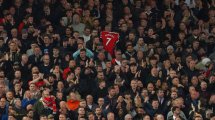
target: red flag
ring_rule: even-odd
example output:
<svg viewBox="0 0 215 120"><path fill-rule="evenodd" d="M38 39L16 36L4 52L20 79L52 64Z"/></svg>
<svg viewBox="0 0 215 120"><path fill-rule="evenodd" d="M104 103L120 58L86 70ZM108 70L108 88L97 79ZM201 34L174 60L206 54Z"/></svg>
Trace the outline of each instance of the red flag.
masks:
<svg viewBox="0 0 215 120"><path fill-rule="evenodd" d="M113 56L114 51L113 53L113 51L115 47L116 43L117 41L118 43L119 38L119 34L114 32L112 32L102 31L101 34L101 36L100 36L103 42L104 49L108 52Z"/></svg>

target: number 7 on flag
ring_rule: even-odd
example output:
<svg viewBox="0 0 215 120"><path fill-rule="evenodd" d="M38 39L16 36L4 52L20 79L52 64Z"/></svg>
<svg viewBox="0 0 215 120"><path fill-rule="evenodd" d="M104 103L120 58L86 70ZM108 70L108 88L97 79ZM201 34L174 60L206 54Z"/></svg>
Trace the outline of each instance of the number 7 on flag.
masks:
<svg viewBox="0 0 215 120"><path fill-rule="evenodd" d="M108 45L111 40L111 38L107 38L106 47Z"/></svg>

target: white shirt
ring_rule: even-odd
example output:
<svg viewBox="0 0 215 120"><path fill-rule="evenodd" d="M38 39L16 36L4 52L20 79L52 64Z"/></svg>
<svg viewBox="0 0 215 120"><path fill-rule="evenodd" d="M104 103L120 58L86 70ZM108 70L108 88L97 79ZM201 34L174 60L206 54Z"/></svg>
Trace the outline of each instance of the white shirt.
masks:
<svg viewBox="0 0 215 120"><path fill-rule="evenodd" d="M90 40L91 36L92 35L87 36L83 34L84 41L85 43Z"/></svg>
<svg viewBox="0 0 215 120"><path fill-rule="evenodd" d="M89 109L92 109L92 105L88 105Z"/></svg>

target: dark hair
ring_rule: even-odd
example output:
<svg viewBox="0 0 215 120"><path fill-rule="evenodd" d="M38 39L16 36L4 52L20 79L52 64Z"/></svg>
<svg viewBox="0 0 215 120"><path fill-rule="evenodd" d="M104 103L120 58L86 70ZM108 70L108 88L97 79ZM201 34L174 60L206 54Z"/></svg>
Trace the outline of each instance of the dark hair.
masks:
<svg viewBox="0 0 215 120"><path fill-rule="evenodd" d="M150 101L152 102L155 101L160 101L156 98L154 98Z"/></svg>
<svg viewBox="0 0 215 120"><path fill-rule="evenodd" d="M78 37L78 39L82 40L84 43L84 38L82 37Z"/></svg>
<svg viewBox="0 0 215 120"><path fill-rule="evenodd" d="M172 108L172 112L176 111L176 109L180 108L176 106L175 106L173 107Z"/></svg>
<svg viewBox="0 0 215 120"><path fill-rule="evenodd" d="M51 39L50 35L46 34L44 35L43 36L43 40L45 37L49 37L47 38Z"/></svg>
<svg viewBox="0 0 215 120"><path fill-rule="evenodd" d="M111 86L108 88L108 92L113 89L115 89L114 86Z"/></svg>
<svg viewBox="0 0 215 120"><path fill-rule="evenodd" d="M0 37L0 40L3 40L4 42L4 38L2 37Z"/></svg>
<svg viewBox="0 0 215 120"><path fill-rule="evenodd" d="M80 52L86 52L86 50L87 49L84 48L80 49Z"/></svg>

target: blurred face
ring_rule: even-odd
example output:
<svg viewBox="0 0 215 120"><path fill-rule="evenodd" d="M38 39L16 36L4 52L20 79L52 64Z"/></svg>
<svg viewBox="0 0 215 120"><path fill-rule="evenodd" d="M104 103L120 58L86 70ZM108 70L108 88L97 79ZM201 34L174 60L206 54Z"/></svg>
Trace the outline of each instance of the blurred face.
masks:
<svg viewBox="0 0 215 120"><path fill-rule="evenodd" d="M130 69L133 74L135 72L136 74L137 66L133 65L129 67L131 68Z"/></svg>
<svg viewBox="0 0 215 120"><path fill-rule="evenodd" d="M109 92L110 97L111 96L115 96L115 89L111 89Z"/></svg>
<svg viewBox="0 0 215 120"><path fill-rule="evenodd" d="M49 64L50 60L49 56L47 55L45 55L43 59L44 64Z"/></svg>
<svg viewBox="0 0 215 120"><path fill-rule="evenodd" d="M4 84L0 84L0 93L4 93L5 91L5 85Z"/></svg>
<svg viewBox="0 0 215 120"><path fill-rule="evenodd" d="M189 64L189 66L192 70L196 65L196 62L193 60L191 60Z"/></svg>
<svg viewBox="0 0 215 120"><path fill-rule="evenodd" d="M107 61L106 63L106 67L109 68L111 68L112 65L110 61Z"/></svg>
<svg viewBox="0 0 215 120"><path fill-rule="evenodd" d="M135 38L135 34L133 33L129 33L129 36L128 36L130 40L131 40Z"/></svg>
<svg viewBox="0 0 215 120"><path fill-rule="evenodd" d="M98 31L96 30L92 30L91 36L92 35L93 36L97 36L98 35ZM97 23L95 19L94 24L98 24L99 26L99 22Z"/></svg>
<svg viewBox="0 0 215 120"><path fill-rule="evenodd" d="M184 23L180 23L180 27L179 25L180 30L185 30L186 29L186 25Z"/></svg>
<svg viewBox="0 0 215 120"><path fill-rule="evenodd" d="M168 88L168 86L166 82L163 82L161 86L161 87L163 90L167 90Z"/></svg>
<svg viewBox="0 0 215 120"><path fill-rule="evenodd" d="M168 54L172 54L174 50L172 48L168 48L167 51Z"/></svg>
<svg viewBox="0 0 215 120"><path fill-rule="evenodd" d="M17 37L18 31L17 33L17 29L13 29L12 28L11 33L13 37Z"/></svg>
<svg viewBox="0 0 215 120"><path fill-rule="evenodd" d="M86 52L85 51L81 51L80 54L81 59L82 58L86 57Z"/></svg>
<svg viewBox="0 0 215 120"><path fill-rule="evenodd" d="M8 118L8 120L16 120L13 116L9 115Z"/></svg>
<svg viewBox="0 0 215 120"><path fill-rule="evenodd" d="M201 89L206 90L207 86L207 83L205 82L201 82Z"/></svg>
<svg viewBox="0 0 215 120"><path fill-rule="evenodd" d="M122 24L121 27L122 32L123 31L127 31L128 27L127 28L127 24Z"/></svg>
<svg viewBox="0 0 215 120"><path fill-rule="evenodd" d="M86 108L87 104L86 101L81 101L79 104L80 107Z"/></svg>
<svg viewBox="0 0 215 120"><path fill-rule="evenodd" d="M157 76L158 75L158 71L157 68L152 68L151 73L152 76Z"/></svg>
<svg viewBox="0 0 215 120"><path fill-rule="evenodd" d="M45 36L44 39L43 39L45 44L49 44L50 42L50 41L49 37Z"/></svg>
<svg viewBox="0 0 215 120"><path fill-rule="evenodd" d="M164 91L159 90L158 93L158 97L164 97Z"/></svg>
<svg viewBox="0 0 215 120"><path fill-rule="evenodd" d="M152 106L154 109L158 109L159 103L158 101L154 101L152 102Z"/></svg>
<svg viewBox="0 0 215 120"><path fill-rule="evenodd" d="M88 115L88 119L91 120L95 120L95 116L93 114L89 114L91 115Z"/></svg>
<svg viewBox="0 0 215 120"><path fill-rule="evenodd" d="M39 74L36 74L36 73L32 75L33 77L33 79L37 79L39 76Z"/></svg>
<svg viewBox="0 0 215 120"><path fill-rule="evenodd" d="M67 17L72 17L72 10L71 12L70 10L66 12Z"/></svg>
<svg viewBox="0 0 215 120"><path fill-rule="evenodd" d="M66 116L62 114L59 115L59 120L66 120Z"/></svg>
<svg viewBox="0 0 215 120"><path fill-rule="evenodd" d="M150 62L151 65L153 66L157 64L157 59L151 59ZM153 69L154 69L154 68L153 67Z"/></svg>
<svg viewBox="0 0 215 120"><path fill-rule="evenodd" d="M21 107L21 100L19 99L17 99L15 104L17 105L15 106Z"/></svg>
<svg viewBox="0 0 215 120"><path fill-rule="evenodd" d="M63 96L63 93L57 93L57 98L61 100L62 100Z"/></svg>
<svg viewBox="0 0 215 120"><path fill-rule="evenodd" d="M107 120L115 120L114 115L113 113L109 113L107 116Z"/></svg>
<svg viewBox="0 0 215 120"><path fill-rule="evenodd" d="M102 61L106 58L105 57L104 53L99 53L98 55L98 59Z"/></svg>
<svg viewBox="0 0 215 120"><path fill-rule="evenodd" d="M102 111L101 108L96 108L95 112L97 115L101 115Z"/></svg>
<svg viewBox="0 0 215 120"><path fill-rule="evenodd" d="M33 118L33 111L29 111L27 115L29 118Z"/></svg>
<svg viewBox="0 0 215 120"><path fill-rule="evenodd" d="M54 55L58 55L59 54L59 50L57 49L53 49L53 53Z"/></svg>
<svg viewBox="0 0 215 120"><path fill-rule="evenodd" d="M93 97L90 95L89 94L86 98L87 104L92 104L93 102Z"/></svg>
<svg viewBox="0 0 215 120"><path fill-rule="evenodd" d="M177 64L181 63L181 57L176 57L176 60L175 60Z"/></svg>
<svg viewBox="0 0 215 120"><path fill-rule="evenodd" d="M0 101L0 108L5 108L6 103L6 99L5 98L1 98Z"/></svg>
<svg viewBox="0 0 215 120"><path fill-rule="evenodd" d="M50 95L48 90L43 91L43 95L42 93L43 97L43 98L51 96Z"/></svg>
<svg viewBox="0 0 215 120"><path fill-rule="evenodd" d="M185 34L183 33L179 33L179 36L180 40L184 40L185 36Z"/></svg>
<svg viewBox="0 0 215 120"><path fill-rule="evenodd" d="M58 82L57 87L59 89L63 89L64 87L64 86L63 82L59 81L61 82Z"/></svg>
<svg viewBox="0 0 215 120"><path fill-rule="evenodd" d="M75 67L76 66L76 62L73 60L72 59L69 63L69 67L72 68L70 67Z"/></svg>
<svg viewBox="0 0 215 120"><path fill-rule="evenodd" d="M154 90L154 87L152 83L149 83L147 87L147 90L151 92L152 91Z"/></svg>
<svg viewBox="0 0 215 120"><path fill-rule="evenodd" d="M104 80L104 74L101 72L99 72L97 76L98 78L99 79Z"/></svg>
<svg viewBox="0 0 215 120"><path fill-rule="evenodd" d="M16 71L15 74L15 78L21 78L21 71Z"/></svg>
<svg viewBox="0 0 215 120"><path fill-rule="evenodd" d="M159 114L160 115L157 115L156 119L159 120L165 120L163 115Z"/></svg>
<svg viewBox="0 0 215 120"><path fill-rule="evenodd" d="M183 85L188 85L188 77L186 77L181 80L181 81Z"/></svg>
<svg viewBox="0 0 215 120"><path fill-rule="evenodd" d="M148 91L146 90L142 90L141 95L145 97L148 96Z"/></svg>
<svg viewBox="0 0 215 120"><path fill-rule="evenodd" d="M13 100L13 93L11 92L7 92L6 95L7 99L11 100L12 98Z"/></svg>
<svg viewBox="0 0 215 120"><path fill-rule="evenodd" d="M142 119L145 120L152 120L149 118L151 117L147 115Z"/></svg>
<svg viewBox="0 0 215 120"><path fill-rule="evenodd" d="M137 86L141 88L143 88L143 84L142 81L138 80L137 82Z"/></svg>
<svg viewBox="0 0 215 120"><path fill-rule="evenodd" d="M36 88L35 84L30 84L30 88L28 88L32 91L35 91L36 89Z"/></svg>
<svg viewBox="0 0 215 120"><path fill-rule="evenodd" d="M174 99L176 99L178 95L177 96L177 92L172 92L171 94L171 98Z"/></svg>
<svg viewBox="0 0 215 120"><path fill-rule="evenodd" d="M132 89L136 89L137 87L137 81L136 80L132 80L131 83L131 87Z"/></svg>
<svg viewBox="0 0 215 120"><path fill-rule="evenodd" d="M129 63L136 63L136 59L133 57L131 57L129 61L131 62Z"/></svg>
<svg viewBox="0 0 215 120"><path fill-rule="evenodd" d="M132 116L129 114L125 116L125 120L132 120Z"/></svg>
<svg viewBox="0 0 215 120"><path fill-rule="evenodd" d="M11 43L9 46L9 47L11 51L15 51L17 47L16 43Z"/></svg>
<svg viewBox="0 0 215 120"><path fill-rule="evenodd" d="M172 84L176 86L179 84L179 79L178 78L174 78L172 81Z"/></svg>
<svg viewBox="0 0 215 120"><path fill-rule="evenodd" d="M198 36L200 32L198 29L194 29L196 30L193 30L193 35Z"/></svg>
<svg viewBox="0 0 215 120"><path fill-rule="evenodd" d="M164 66L168 68L171 66L170 60L166 60L165 62L164 60Z"/></svg>
<svg viewBox="0 0 215 120"><path fill-rule="evenodd" d="M195 87L194 86L190 86L189 89L189 93L193 92L194 90L195 92Z"/></svg>
<svg viewBox="0 0 215 120"><path fill-rule="evenodd" d="M129 7L125 7L124 10L125 15L126 14L130 14L130 8Z"/></svg>
<svg viewBox="0 0 215 120"><path fill-rule="evenodd" d="M74 23L78 24L79 22L80 24L80 16L76 14L73 16L73 19Z"/></svg>
<svg viewBox="0 0 215 120"><path fill-rule="evenodd" d="M59 104L61 109L67 108L66 103L65 101L61 101L60 104Z"/></svg>
<svg viewBox="0 0 215 120"><path fill-rule="evenodd" d="M15 84L14 88L16 89L14 90L21 90L21 84Z"/></svg>
<svg viewBox="0 0 215 120"><path fill-rule="evenodd" d="M134 46L131 45L127 46L127 50L128 52L132 52L133 51L133 47Z"/></svg>
<svg viewBox="0 0 215 120"><path fill-rule="evenodd" d="M75 39L79 39L77 38L81 36L80 35L78 32L74 32L73 35L75 38Z"/></svg>
<svg viewBox="0 0 215 120"><path fill-rule="evenodd" d="M75 70L75 75L79 75L81 71L81 68L79 67L78 66Z"/></svg>
<svg viewBox="0 0 215 120"><path fill-rule="evenodd" d="M91 32L91 30L89 29L85 29L84 33L85 33L86 36L89 36Z"/></svg>
<svg viewBox="0 0 215 120"><path fill-rule="evenodd" d="M35 47L37 48L34 48L34 53L35 55L39 55L41 51L39 47Z"/></svg>
<svg viewBox="0 0 215 120"><path fill-rule="evenodd" d="M22 57L22 61L24 64L28 62L28 56L27 55L23 55Z"/></svg>
<svg viewBox="0 0 215 120"><path fill-rule="evenodd" d="M104 103L104 98L99 98L98 101L98 105L103 105Z"/></svg>
<svg viewBox="0 0 215 120"><path fill-rule="evenodd" d="M85 113L85 109L83 108L79 108L78 111L79 116L80 115L84 115Z"/></svg>
<svg viewBox="0 0 215 120"><path fill-rule="evenodd" d="M193 41L193 48L199 48L199 41L195 41L194 43Z"/></svg>
<svg viewBox="0 0 215 120"><path fill-rule="evenodd" d="M180 113L180 108L176 108L175 112L174 110L174 114L175 114L179 115Z"/></svg>
<svg viewBox="0 0 215 120"><path fill-rule="evenodd" d="M198 80L197 76L193 76L191 80L192 85L194 85L194 86L198 85Z"/></svg>
<svg viewBox="0 0 215 120"><path fill-rule="evenodd" d="M191 99L197 100L195 99L199 98L199 92L195 91L193 91L190 93Z"/></svg>
<svg viewBox="0 0 215 120"><path fill-rule="evenodd" d="M76 94L72 92L73 93L69 93L71 94L69 95L71 100L77 100Z"/></svg>
<svg viewBox="0 0 215 120"><path fill-rule="evenodd" d="M138 42L139 45L143 45L144 43L144 42L143 38L139 38L138 41Z"/></svg>
<svg viewBox="0 0 215 120"><path fill-rule="evenodd" d="M212 95L210 98L209 102L211 103L209 104L215 103L215 95Z"/></svg>
<svg viewBox="0 0 215 120"><path fill-rule="evenodd" d="M149 29L148 32L148 36L152 36L154 34L154 30L153 29Z"/></svg>

